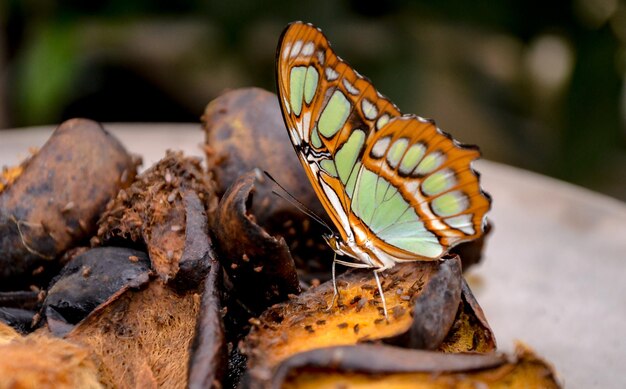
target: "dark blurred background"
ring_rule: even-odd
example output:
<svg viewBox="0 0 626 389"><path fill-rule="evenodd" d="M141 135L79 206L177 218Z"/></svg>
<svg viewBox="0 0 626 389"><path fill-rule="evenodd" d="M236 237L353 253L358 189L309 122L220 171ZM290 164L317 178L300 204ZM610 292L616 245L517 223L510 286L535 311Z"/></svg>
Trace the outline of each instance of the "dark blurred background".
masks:
<svg viewBox="0 0 626 389"><path fill-rule="evenodd" d="M103 0L0 0L0 129L56 123L76 115L106 122L198 122L206 103L227 89L254 85L274 91L274 54L280 32L290 20L310 21L323 29L339 55L374 82L378 89L396 102L402 111L436 119L439 125L463 142L480 144L485 157L564 179L626 200L626 3L620 0L539 1L535 0L426 0L422 1L320 0L309 2L234 0L227 1Z"/></svg>

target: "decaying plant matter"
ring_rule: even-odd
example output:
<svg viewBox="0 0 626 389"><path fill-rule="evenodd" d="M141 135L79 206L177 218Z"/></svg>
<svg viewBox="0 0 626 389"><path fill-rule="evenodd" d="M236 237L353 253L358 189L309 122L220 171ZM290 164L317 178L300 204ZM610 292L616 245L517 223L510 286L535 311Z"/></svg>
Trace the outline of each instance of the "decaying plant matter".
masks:
<svg viewBox="0 0 626 389"><path fill-rule="evenodd" d="M198 267L206 264L209 242L205 241L200 253L185 253L187 239L194 238L197 234L186 232L187 228L207 231L206 213L213 213L217 202L211 177L201 168L200 159L185 157L180 153L168 152L165 158L137 177L137 179L128 189L121 191L113 201L109 203L99 223L98 237L92 240L92 244L111 244L121 240L130 240L146 247L154 270L164 280L172 280L183 288L188 278L195 278L193 282L198 283L206 274L208 267L203 270ZM194 264L188 261L199 261ZM182 282L176 277L181 277Z"/></svg>
<svg viewBox="0 0 626 389"><path fill-rule="evenodd" d="M453 257L441 262L413 262L397 265L384 275L382 284L390 314L388 320L384 317L381 301L372 271L366 270L351 270L338 277L337 282L341 296L335 307L329 309L333 296L332 282L328 282L305 292L287 302L272 307L259 317L244 344L244 351L249 355L248 364L251 375L264 377L271 375L271 371L284 360L295 354L314 349L342 345L349 345L366 342L380 341L412 348L440 350L453 327L468 325L476 332L490 332L486 337L476 339L484 344L476 345L459 342L452 345L456 339L461 340L463 335L449 340L446 346L459 352L477 351L478 346L487 352L496 348L488 326L477 328L475 322L465 319L466 323L456 324L458 320L465 320L456 313L460 310L472 313L472 307L466 307L462 297L463 292L459 258Z"/></svg>
<svg viewBox="0 0 626 389"><path fill-rule="evenodd" d="M135 178L135 161L94 122L75 120L63 124L44 148L26 164L4 171L0 185L0 230L14 234L1 236L0 261L8 259L10 268L0 278L29 273L45 259L39 255L48 249L56 261L64 251L66 265L45 291L0 292L0 387L145 387L202 388L213 387L290 388L331 386L406 387L558 387L551 367L522 347L514 357L496 353L495 336L462 274L463 267L479 261L484 240L461 245L440 261L402 263L380 274L389 314L386 319L372 269L338 269L339 298L333 302L333 284L329 279L333 254L320 237L327 227L307 215L311 211L330 224L296 156L285 132L276 95L257 89L241 89L226 93L209 104L203 117L206 140L207 168L197 159L173 152ZM57 170L70 162L51 151L56 142L67 148L67 136L78 128L121 153L105 157L116 162L106 173L90 168L88 185L74 188L75 173ZM14 202L28 190L41 196L66 190L52 209L65 217L48 218L40 198L24 197L28 203ZM87 139L73 155L92 161L105 159L90 146L96 141ZM71 202L84 201L86 188L96 193L89 213ZM55 158L53 181L44 181L43 161ZM20 214L36 215L41 234L33 234L33 217ZM92 247L75 249L90 236ZM82 235L68 233L77 222ZM19 334L1 322L10 323L28 336ZM35 211L26 211L23 205L33 202ZM71 238L59 239L61 229ZM29 223L15 223L17 215ZM81 220L90 221L91 228L81 225Z"/></svg>
<svg viewBox="0 0 626 389"><path fill-rule="evenodd" d="M536 356L528 349L520 345L514 357L509 357L498 353L478 354L446 354L429 351L411 350L394 347L369 345L356 345L325 348L298 354L283 362L276 370L275 374L266 380L252 380L248 383L250 388L310 388L331 387L408 388L440 389L449 388L560 388L551 366Z"/></svg>
<svg viewBox="0 0 626 389"><path fill-rule="evenodd" d="M48 290L43 306L42 312L45 316L47 325L51 332L60 336L64 335L98 306L104 303L112 296L120 293L129 288L139 288L148 283L151 270L149 260L146 254L140 251L127 248L111 247L99 247L84 252L76 256L63 268L58 277Z"/></svg>
<svg viewBox="0 0 626 389"><path fill-rule="evenodd" d="M45 145L38 152L12 173L7 185L0 193L0 276L0 288L4 289L21 287L31 273L42 273L47 267L54 266L65 251L91 236L96 228L96 221L108 201L121 189L130 184L135 176L137 163L126 151L120 143L95 122L82 119L74 119L65 122L57 128Z"/></svg>
<svg viewBox="0 0 626 389"><path fill-rule="evenodd" d="M207 107L203 116L204 127L206 134L206 152L209 165L214 173L220 193L224 193L242 175L254 170L258 172L258 180L255 184L253 201L248 212L254 215L256 223L261 226L271 235L284 237L290 252L300 272L301 279L308 281L313 278L328 277L330 269L328 258L333 256L330 248L319 238L326 229L314 222L291 202L276 196L273 191L288 199L290 194L330 225L330 221L316 196L286 134L276 95L257 88L243 88L226 93L212 101ZM262 174L267 171L288 193L283 191Z"/></svg>

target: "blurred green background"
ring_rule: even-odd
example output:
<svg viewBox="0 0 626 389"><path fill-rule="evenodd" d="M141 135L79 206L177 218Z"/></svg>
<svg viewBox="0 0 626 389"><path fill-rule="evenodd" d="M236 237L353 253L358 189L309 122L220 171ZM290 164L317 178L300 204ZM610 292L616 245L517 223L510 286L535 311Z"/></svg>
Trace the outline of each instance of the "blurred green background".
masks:
<svg viewBox="0 0 626 389"><path fill-rule="evenodd" d="M234 0L229 1L67 0L1 0L0 5L0 128L60 123L64 119L79 116L106 122L198 122L206 103L227 89L256 85L274 91L274 52L280 32L290 20L309 21L322 28L341 57L373 81L379 90L396 102L402 111L436 119L439 126L464 142L480 145L485 157L564 179L626 200L626 3L619 0L576 0L572 1L502 0L347 1L321 0L309 2Z"/></svg>

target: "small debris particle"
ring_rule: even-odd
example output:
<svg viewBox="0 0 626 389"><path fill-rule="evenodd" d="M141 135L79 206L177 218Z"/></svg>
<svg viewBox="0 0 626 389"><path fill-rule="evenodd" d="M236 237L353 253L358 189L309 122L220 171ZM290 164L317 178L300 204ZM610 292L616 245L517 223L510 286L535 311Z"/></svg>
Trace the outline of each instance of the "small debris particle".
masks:
<svg viewBox="0 0 626 389"><path fill-rule="evenodd" d="M32 271L32 275L34 276L40 274L44 271L44 267L42 266L40 266L38 267Z"/></svg>
<svg viewBox="0 0 626 389"><path fill-rule="evenodd" d="M243 261L245 262L249 262L250 259L249 258L246 253L243 253L242 258Z"/></svg>
<svg viewBox="0 0 626 389"><path fill-rule="evenodd" d="M353 330L355 334L358 334L360 329L360 325L358 323L354 325Z"/></svg>
<svg viewBox="0 0 626 389"><path fill-rule="evenodd" d="M253 270L258 273L259 273L263 270L263 266L262 265L260 266L254 267Z"/></svg>
<svg viewBox="0 0 626 389"><path fill-rule="evenodd" d="M166 256L168 260L170 260L174 257L174 253L173 250L169 250L166 252Z"/></svg>
<svg viewBox="0 0 626 389"><path fill-rule="evenodd" d="M178 225L172 225L170 228L171 231L173 232L177 232L182 230L183 228L182 226Z"/></svg>
<svg viewBox="0 0 626 389"><path fill-rule="evenodd" d="M315 278L311 280L311 287L318 287L320 284L321 283L319 279Z"/></svg>
<svg viewBox="0 0 626 389"><path fill-rule="evenodd" d="M91 267L87 266L84 266L82 270L82 275L85 279L86 278L90 276L92 270Z"/></svg>
<svg viewBox="0 0 626 389"><path fill-rule="evenodd" d="M255 318L253 317L248 320L249 323L256 326L260 326L261 325L261 321L257 318Z"/></svg>
<svg viewBox="0 0 626 389"><path fill-rule="evenodd" d="M234 270L238 268L238 265L235 263L231 263L230 267Z"/></svg>
<svg viewBox="0 0 626 389"><path fill-rule="evenodd" d="M177 192L173 191L175 192L172 192L168 195L167 200L168 203L172 203L176 198L176 196Z"/></svg>
<svg viewBox="0 0 626 389"><path fill-rule="evenodd" d="M398 305L398 306L393 307L391 311L392 311L392 314L396 319L401 317L406 311L407 310L403 307Z"/></svg>
<svg viewBox="0 0 626 389"><path fill-rule="evenodd" d="M63 213L67 213L71 211L75 206L75 203L71 201L65 205L61 211Z"/></svg>
<svg viewBox="0 0 626 389"><path fill-rule="evenodd" d="M305 327L304 327L306 331L310 333L314 333L315 331L311 325L305 325Z"/></svg>
<svg viewBox="0 0 626 389"><path fill-rule="evenodd" d="M31 285L30 284L29 289L34 292L39 292L40 290L40 288L35 285Z"/></svg>
<svg viewBox="0 0 626 389"><path fill-rule="evenodd" d="M295 294L289 293L288 296L289 299L293 299L297 298L297 295Z"/></svg>
<svg viewBox="0 0 626 389"><path fill-rule="evenodd" d="M403 289L402 288L398 288L396 291L397 296L398 295L401 295L403 293Z"/></svg>
<svg viewBox="0 0 626 389"><path fill-rule="evenodd" d="M361 298L358 303L356 307L356 312L360 312L361 311L368 301L368 299L366 298Z"/></svg>
<svg viewBox="0 0 626 389"><path fill-rule="evenodd" d="M127 169L125 169L122 173L120 177L120 182L126 182L128 179L129 173Z"/></svg>
<svg viewBox="0 0 626 389"><path fill-rule="evenodd" d="M378 318L374 320L374 322L376 325L380 324L384 322L384 318Z"/></svg>
<svg viewBox="0 0 626 389"><path fill-rule="evenodd" d="M137 263L139 260L138 256L132 255L128 257L129 261L133 263Z"/></svg>
<svg viewBox="0 0 626 389"><path fill-rule="evenodd" d="M412 298L408 295L403 295L399 297L401 298L399 299L405 300L403 301L408 301Z"/></svg>
<svg viewBox="0 0 626 389"><path fill-rule="evenodd" d="M341 329L347 328L348 327L348 323L344 322L337 325L337 327Z"/></svg>
<svg viewBox="0 0 626 389"><path fill-rule="evenodd" d="M318 325L325 325L326 323L326 321L324 320L317 320L316 323Z"/></svg>
<svg viewBox="0 0 626 389"><path fill-rule="evenodd" d="M165 181L168 185L169 184L172 182L172 176L169 170L165 172Z"/></svg>
<svg viewBox="0 0 626 389"><path fill-rule="evenodd" d="M90 230L90 226L89 225L85 220L79 218L78 223L80 227L83 231L88 231Z"/></svg>

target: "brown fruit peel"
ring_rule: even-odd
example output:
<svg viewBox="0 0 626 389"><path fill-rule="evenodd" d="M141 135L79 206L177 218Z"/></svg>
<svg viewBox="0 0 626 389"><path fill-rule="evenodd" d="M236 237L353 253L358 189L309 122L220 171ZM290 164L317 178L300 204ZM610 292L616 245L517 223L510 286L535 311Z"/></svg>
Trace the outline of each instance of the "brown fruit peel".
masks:
<svg viewBox="0 0 626 389"><path fill-rule="evenodd" d="M91 348L99 370L99 379L107 387L136 387L147 377L152 376L160 387L184 388L187 382L187 362L190 357L190 347L196 325L196 320L200 305L200 296L193 293L180 294L169 287L157 278L149 283L147 287L141 290L128 290L109 299L107 303L101 305L71 331L65 338L71 341ZM146 368L152 373L147 375Z"/></svg>
<svg viewBox="0 0 626 389"><path fill-rule="evenodd" d="M223 196L219 204L213 228L220 260L231 284L230 293L252 312L259 313L272 304L286 300L289 294L295 294L300 292L299 284L295 266L284 239L273 237L257 224L255 215L250 213L250 204L253 203L252 195L261 184L255 172L250 172L238 178Z"/></svg>
<svg viewBox="0 0 626 389"><path fill-rule="evenodd" d="M199 158L184 157L182 152L168 151L165 157L156 164L141 174L129 188L119 193L116 199L110 202L100 220L97 239L92 240L92 245L109 244L119 239L126 239L145 243L154 269L163 280L170 280L175 278L179 270L179 265L187 248L185 240L195 237L204 238L194 233L190 235L185 233L187 212L202 212L195 199L191 199L189 192L194 192L206 213L211 215L217 203L213 182L210 175L203 171ZM203 221L198 219L193 215L188 215L196 230L201 229ZM206 254L205 250L196 254L202 257ZM187 262L191 258L184 258ZM199 272L203 276L206 272Z"/></svg>
<svg viewBox="0 0 626 389"><path fill-rule="evenodd" d="M282 363L270 380L251 380L251 388L315 388L327 385L334 386L381 388L391 387L406 388L448 388L452 387L469 388L481 387L492 388L560 388L553 368L525 348L519 346L516 355L511 357L498 353L480 354L451 354L428 351L413 350L377 345L355 345L314 350L296 355Z"/></svg>
<svg viewBox="0 0 626 389"><path fill-rule="evenodd" d="M4 287L8 287L9 280L21 280L28 282L26 275L41 266L52 267L61 254L95 232L97 218L109 200L121 189L129 185L135 175L137 163L118 141L95 122L83 119L72 119L61 124L54 132L40 151L23 164L23 171L12 184L0 193L0 253L0 278Z"/></svg>
<svg viewBox="0 0 626 389"><path fill-rule="evenodd" d="M219 262L213 261L209 273L205 279L204 286L204 291L201 299L199 316L195 328L195 333L191 347L188 368L188 389L199 389L213 387L218 387L224 375L228 363L227 356L224 326L222 316L220 298L221 287L220 282L222 274Z"/></svg>
<svg viewBox="0 0 626 389"><path fill-rule="evenodd" d="M297 353L317 348L341 345L350 345L367 341L382 340L386 342L406 344L415 347L438 347L446 336L453 323L460 304L461 284L460 262L456 256L441 261L431 262L410 262L397 265L389 271L381 274L383 278L382 283L389 312L389 321L385 321L372 270L353 270L336 277L341 296L337 305L328 310L333 294L332 283L328 282L305 292L284 303L273 306L260 316L244 343L244 350L248 356L248 365L251 370L269 371L283 360Z"/></svg>
<svg viewBox="0 0 626 389"><path fill-rule="evenodd" d="M225 93L207 105L203 118L206 135L205 147L209 168L214 172L220 193L224 193L240 176L255 169L259 172L267 171L290 194L330 225L331 222L312 188L287 135L276 95L258 88L242 88ZM330 273L330 262L326 259L332 255L332 251L321 239L322 232L329 232L313 221L293 204L273 194L274 190L281 191L276 184L255 185L255 200L248 211L256 216L256 223L261 226L271 235L284 237L288 243L291 254L302 274L307 275L314 274L309 278L328 277ZM268 180L261 175L260 180Z"/></svg>

